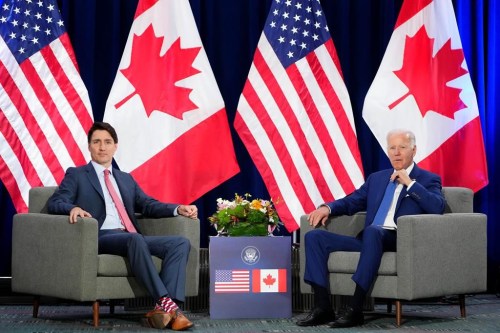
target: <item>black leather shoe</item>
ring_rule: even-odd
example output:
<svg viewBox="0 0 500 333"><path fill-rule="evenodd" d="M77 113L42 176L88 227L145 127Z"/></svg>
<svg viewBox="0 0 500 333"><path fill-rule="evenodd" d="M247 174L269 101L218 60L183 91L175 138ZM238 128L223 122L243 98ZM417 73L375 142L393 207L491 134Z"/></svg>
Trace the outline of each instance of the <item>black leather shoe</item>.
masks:
<svg viewBox="0 0 500 333"><path fill-rule="evenodd" d="M311 326L327 324L331 321L335 320L335 314L333 309L314 308L305 318L297 321L296 324L299 326Z"/></svg>
<svg viewBox="0 0 500 333"><path fill-rule="evenodd" d="M334 321L329 323L328 325L333 328L345 328L350 327L359 326L364 324L364 317L362 312L360 311L354 311L352 307L348 307L344 312L338 319Z"/></svg>

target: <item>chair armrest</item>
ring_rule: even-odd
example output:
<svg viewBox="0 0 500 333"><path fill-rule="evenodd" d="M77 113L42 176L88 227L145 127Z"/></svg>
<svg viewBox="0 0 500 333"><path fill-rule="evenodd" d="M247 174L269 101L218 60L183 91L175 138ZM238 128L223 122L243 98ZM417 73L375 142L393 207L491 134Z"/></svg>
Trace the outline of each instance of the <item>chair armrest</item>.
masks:
<svg viewBox="0 0 500 333"><path fill-rule="evenodd" d="M137 219L142 234L147 235L183 235L189 238L188 235L193 234L194 239L199 241L199 237L200 223L198 219L194 220L180 215L174 217L156 218L150 218L139 215Z"/></svg>
<svg viewBox="0 0 500 333"><path fill-rule="evenodd" d="M397 258L398 284L398 298L408 300L446 295L481 292L486 290L487 262L487 216L479 213L450 213L442 215L416 215L400 217L398 221Z"/></svg>
<svg viewBox="0 0 500 333"><path fill-rule="evenodd" d="M200 253L200 221L181 216L170 217L166 218L147 218L142 216L138 216L137 220L139 224L141 232L145 235L176 235L185 237L190 241L191 247L186 272L187 279L186 284L186 296L194 296L198 295L199 279Z"/></svg>
<svg viewBox="0 0 500 333"><path fill-rule="evenodd" d="M366 216L366 212L360 212L350 216L345 215L343 216L338 216L331 218L329 218L326 224L326 228L328 231L343 235L352 236L356 236L364 228Z"/></svg>
<svg viewBox="0 0 500 333"><path fill-rule="evenodd" d="M365 220L366 216L366 212L360 212L350 216L345 215L343 216L339 216L329 217L326 222L324 226L319 226L318 229L322 229L339 234L352 236L356 236L364 227ZM301 240L301 245L303 242L302 236L308 231L314 228L308 224L310 223L307 220L308 215L303 215L300 220Z"/></svg>
<svg viewBox="0 0 500 333"><path fill-rule="evenodd" d="M363 228L365 222L366 214L364 211L350 216L343 216L329 217L325 225L317 228L344 235L356 236ZM305 265L305 246L304 237L307 232L313 229L307 220L307 215L302 215L300 221L300 244L299 251L300 269L301 291L303 293L311 293L312 289L303 280Z"/></svg>
<svg viewBox="0 0 500 333"><path fill-rule="evenodd" d="M13 219L12 256L12 290L18 292L76 300L81 301L95 300L96 294L97 258L97 221L92 218L81 219L75 224L70 224L67 216L63 216L35 213L16 214Z"/></svg>

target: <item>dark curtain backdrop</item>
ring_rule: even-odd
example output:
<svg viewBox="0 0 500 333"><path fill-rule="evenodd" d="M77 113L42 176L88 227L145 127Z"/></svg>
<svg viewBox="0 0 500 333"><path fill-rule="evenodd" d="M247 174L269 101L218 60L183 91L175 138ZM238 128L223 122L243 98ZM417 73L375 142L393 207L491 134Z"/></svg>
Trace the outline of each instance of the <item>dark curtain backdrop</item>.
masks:
<svg viewBox="0 0 500 333"><path fill-rule="evenodd" d="M362 108L365 95L375 75L391 35L403 0L321 0L323 7L339 56L346 84L350 94L365 174L390 166L387 158L362 118ZM488 248L490 273L495 274L500 261L500 255L498 211L494 208L498 200L499 176L498 157L494 154L495 142L500 140L497 130L496 106L500 98L496 93L498 52L497 47L499 28L496 18L500 16L499 6L495 0L453 0L466 58L478 98L488 161L490 185L475 195L475 210L488 214ZM260 35L272 0L189 0L207 54L226 105L229 121L233 122L239 97L244 85ZM137 0L59 0L60 8L75 51L81 74L89 92L95 120L102 120L107 97L110 91L135 12ZM255 196L268 197L261 178L239 138L233 129L233 138L241 172L195 202L200 209L202 246L208 246L208 236L215 233L206 219L215 209L215 202L218 197L230 198L236 193L251 193ZM12 217L15 212L3 184L0 193L0 233L1 249L0 276L10 276L10 264Z"/></svg>

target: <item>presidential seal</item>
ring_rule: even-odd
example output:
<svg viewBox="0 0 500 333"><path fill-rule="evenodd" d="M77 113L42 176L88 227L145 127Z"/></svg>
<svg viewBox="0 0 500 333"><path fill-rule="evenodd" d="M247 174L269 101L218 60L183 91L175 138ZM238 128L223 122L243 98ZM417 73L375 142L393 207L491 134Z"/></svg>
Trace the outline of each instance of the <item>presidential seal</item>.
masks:
<svg viewBox="0 0 500 333"><path fill-rule="evenodd" d="M259 261L260 257L260 253L258 249L256 247L252 246L247 246L242 250L241 257L244 263L248 264L249 265L253 265L257 263Z"/></svg>

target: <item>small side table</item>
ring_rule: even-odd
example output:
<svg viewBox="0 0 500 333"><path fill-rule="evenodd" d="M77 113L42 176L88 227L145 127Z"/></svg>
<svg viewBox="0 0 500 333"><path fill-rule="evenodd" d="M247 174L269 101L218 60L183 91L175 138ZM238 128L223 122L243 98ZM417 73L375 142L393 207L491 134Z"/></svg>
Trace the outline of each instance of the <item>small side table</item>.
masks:
<svg viewBox="0 0 500 333"><path fill-rule="evenodd" d="M210 237L209 250L210 276L210 318L215 319L262 318L290 318L292 314L292 306L291 251L292 245L290 237Z"/></svg>

